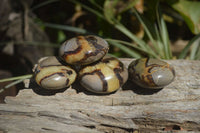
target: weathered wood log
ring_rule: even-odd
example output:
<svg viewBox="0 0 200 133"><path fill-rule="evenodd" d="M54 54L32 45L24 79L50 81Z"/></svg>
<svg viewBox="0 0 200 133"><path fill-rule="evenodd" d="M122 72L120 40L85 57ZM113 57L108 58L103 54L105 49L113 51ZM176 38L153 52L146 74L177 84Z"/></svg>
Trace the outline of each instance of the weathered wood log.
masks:
<svg viewBox="0 0 200 133"><path fill-rule="evenodd" d="M7 104L0 104L0 132L3 131L11 133L18 132L24 133L43 132L70 132L68 133L77 132L79 133L90 132L94 133L99 132L170 132L168 131L177 132L196 132L200 131L200 61L180 60L166 61L174 66L176 73L176 77L174 82L160 90L149 90L140 88L129 81L118 92L108 95L95 95L86 91L76 83L72 87L60 92L55 92L41 91L34 87L34 83L31 82L30 87L33 89L22 89L16 97L6 97L5 102ZM127 66L132 59L121 59Z"/></svg>

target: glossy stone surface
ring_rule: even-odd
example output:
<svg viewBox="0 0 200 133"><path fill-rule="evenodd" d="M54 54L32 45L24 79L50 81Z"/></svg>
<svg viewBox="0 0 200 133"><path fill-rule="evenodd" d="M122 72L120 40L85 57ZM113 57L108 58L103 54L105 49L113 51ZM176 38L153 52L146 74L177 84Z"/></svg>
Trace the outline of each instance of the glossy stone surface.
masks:
<svg viewBox="0 0 200 133"><path fill-rule="evenodd" d="M138 59L130 63L128 68L130 80L131 80L137 84L138 85L144 88L157 89L163 88L165 86L169 84L174 80L175 76L175 71L173 67L167 63L163 61L157 59L145 58L141 58L143 59Z"/></svg>
<svg viewBox="0 0 200 133"><path fill-rule="evenodd" d="M123 64L122 62L121 62L117 59L113 57L107 56L105 56L101 61L95 64L89 65L80 70L79 74L79 78L80 84L88 90L95 93L104 93L104 94L113 92L117 90L127 81L128 77L128 73L127 69Z"/></svg>
<svg viewBox="0 0 200 133"><path fill-rule="evenodd" d="M103 39L99 37L91 35L87 35L89 36L80 36L70 39L63 43L60 49L59 53L60 55L63 59L66 62L73 65L84 65L92 63L102 58L108 52L109 48L108 43Z"/></svg>
<svg viewBox="0 0 200 133"><path fill-rule="evenodd" d="M54 56L50 56L50 57L43 58L43 59L39 61L34 71L35 71L35 80L38 85L45 89L61 89L70 86L75 80L77 75L76 73L70 66L64 65L58 60L60 59Z"/></svg>

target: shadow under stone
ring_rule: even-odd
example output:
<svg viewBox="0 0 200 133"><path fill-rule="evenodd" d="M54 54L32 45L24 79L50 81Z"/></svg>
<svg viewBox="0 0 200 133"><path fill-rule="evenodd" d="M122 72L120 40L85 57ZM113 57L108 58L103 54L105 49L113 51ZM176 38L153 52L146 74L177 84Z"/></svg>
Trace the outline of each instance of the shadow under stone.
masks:
<svg viewBox="0 0 200 133"><path fill-rule="evenodd" d="M139 95L152 95L156 93L157 93L163 89L164 88L158 89L153 89L143 88L132 82L133 81L128 80L123 86L121 91L130 90ZM33 88L32 89L36 94L44 96L48 96L55 95L57 93L62 93L68 89L69 88L66 88L55 90L46 89L42 88L37 84L33 78L32 79L31 77L30 82L29 88ZM72 89L75 89L78 95L78 93L83 93L87 95L102 96L104 96L116 93L117 90L111 93L106 94L102 93L99 93L91 92L84 88L78 81L77 79L71 86L72 86Z"/></svg>
<svg viewBox="0 0 200 133"><path fill-rule="evenodd" d="M123 85L123 89L121 90L131 90L135 93L139 95L152 95L156 93L157 93L163 89L164 88L156 89L143 88L139 86L133 82L129 80Z"/></svg>
<svg viewBox="0 0 200 133"><path fill-rule="evenodd" d="M37 84L33 78L32 79L31 77L30 82L29 88L33 88L32 89L36 94L44 96L48 96L55 95L57 93L62 93L69 88L65 88L56 90L45 89L41 87Z"/></svg>
<svg viewBox="0 0 200 133"><path fill-rule="evenodd" d="M101 96L106 96L107 95L114 94L117 90L113 92L105 94L103 93L99 93L91 92L86 89L77 81L76 82L72 84L72 88L76 90L78 94L79 93L83 93L87 95Z"/></svg>

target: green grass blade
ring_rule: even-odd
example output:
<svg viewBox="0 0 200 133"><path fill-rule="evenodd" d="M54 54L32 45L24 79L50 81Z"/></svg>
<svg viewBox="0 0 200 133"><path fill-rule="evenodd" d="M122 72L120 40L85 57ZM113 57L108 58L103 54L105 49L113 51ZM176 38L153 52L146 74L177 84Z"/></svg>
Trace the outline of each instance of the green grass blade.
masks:
<svg viewBox="0 0 200 133"><path fill-rule="evenodd" d="M52 28L63 30L65 30L77 33L84 34L90 34L90 32L88 32L88 31L84 29L71 26L57 24L47 23L38 23L41 25Z"/></svg>
<svg viewBox="0 0 200 133"><path fill-rule="evenodd" d="M3 45L9 44L22 45L30 45L44 47L48 47L59 48L60 46L60 44L48 42L42 42L28 41L6 41L4 42L0 42L0 46Z"/></svg>
<svg viewBox="0 0 200 133"><path fill-rule="evenodd" d="M142 55L135 51L130 49L130 48L127 47L119 43L112 41L110 41L110 44L121 49L123 51L132 57L137 58L141 58L142 56Z"/></svg>
<svg viewBox="0 0 200 133"><path fill-rule="evenodd" d="M113 42L121 43L134 48L140 51L147 52L145 50L131 43L125 41L113 39L105 39L106 41Z"/></svg>
<svg viewBox="0 0 200 133"><path fill-rule="evenodd" d="M28 41L25 41L21 42L17 42L14 44L23 45L21 44L32 45L37 46L48 47L59 48L60 46L60 44L48 42L42 42Z"/></svg>
<svg viewBox="0 0 200 133"><path fill-rule="evenodd" d="M152 56L153 57L157 58L157 55L153 55L155 54L150 52L150 51L142 49L142 48L136 46L131 43L125 41L113 39L105 39L106 41L111 42L115 42L123 44L127 46L132 47L137 50Z"/></svg>
<svg viewBox="0 0 200 133"><path fill-rule="evenodd" d="M149 46L145 41L139 38L127 29L127 28L120 24L118 24L114 26L116 27L116 28L127 36L134 41L143 49L146 51L150 51L152 54L153 55L157 58L158 58L160 57L156 56L156 54Z"/></svg>
<svg viewBox="0 0 200 133"><path fill-rule="evenodd" d="M133 10L134 12L139 21L142 25L148 37L152 43L154 47L155 48L157 53L159 53L159 51L160 51L158 46L157 45L157 44L154 38L153 37L152 33L150 31L147 26L147 23L146 25L143 18L142 20L142 16L140 16L138 12L134 9Z"/></svg>
<svg viewBox="0 0 200 133"><path fill-rule="evenodd" d="M161 11L159 7L159 5L157 5L157 13L156 11L157 15L157 19L158 25L160 31L160 35L162 40L163 48L164 48L163 51L165 58L166 59L170 59L172 58L172 54L170 46L168 32L167 27L161 13Z"/></svg>
<svg viewBox="0 0 200 133"><path fill-rule="evenodd" d="M0 79L0 84L2 82L13 81L13 80L26 79L30 78L34 75L30 74L27 74L29 75L26 75L14 77L2 79Z"/></svg>
<svg viewBox="0 0 200 133"><path fill-rule="evenodd" d="M195 60L197 58L197 54L200 48L200 38L199 38L193 43L192 48L190 54L190 58L191 60Z"/></svg>
<svg viewBox="0 0 200 133"><path fill-rule="evenodd" d="M11 87L24 81L24 79L20 79L18 80L17 80L9 84L2 88L0 88L0 93L1 93L7 89Z"/></svg>
<svg viewBox="0 0 200 133"><path fill-rule="evenodd" d="M100 5L96 3L96 0L89 0L91 4L92 4L98 8L99 10L103 11L103 9Z"/></svg>
<svg viewBox="0 0 200 133"><path fill-rule="evenodd" d="M60 0L49 0L45 1L31 8L32 11L44 6L55 2L58 2Z"/></svg>
<svg viewBox="0 0 200 133"><path fill-rule="evenodd" d="M157 46L159 47L159 51L157 51L162 59L163 57L164 59L163 45L161 37L156 24L154 25L155 29L156 36Z"/></svg>
<svg viewBox="0 0 200 133"><path fill-rule="evenodd" d="M171 59L172 57L172 52L171 51L169 39L168 32L165 22L162 16L161 18L161 35L163 40L164 48L166 59Z"/></svg>
<svg viewBox="0 0 200 133"><path fill-rule="evenodd" d="M146 43L146 42L139 38L128 30L127 28L120 24L115 24L115 28L122 32L123 33L138 44L140 47L146 50L148 49L148 47Z"/></svg>
<svg viewBox="0 0 200 133"><path fill-rule="evenodd" d="M180 54L178 58L180 59L184 59L187 55L187 53L188 53L191 46L200 36L200 34L197 35L191 39L185 47Z"/></svg>
<svg viewBox="0 0 200 133"><path fill-rule="evenodd" d="M76 0L67 0L75 4L80 4L82 7L91 12L97 16L105 20L105 18L101 13L97 11L82 3Z"/></svg>
<svg viewBox="0 0 200 133"><path fill-rule="evenodd" d="M195 58L196 60L200 60L200 46L196 54Z"/></svg>

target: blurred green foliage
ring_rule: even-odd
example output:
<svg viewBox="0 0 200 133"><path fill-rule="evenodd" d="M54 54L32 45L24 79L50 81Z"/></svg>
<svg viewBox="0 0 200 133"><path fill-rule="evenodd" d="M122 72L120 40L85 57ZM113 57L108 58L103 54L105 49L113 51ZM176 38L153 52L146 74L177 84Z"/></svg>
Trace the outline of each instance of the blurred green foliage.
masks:
<svg viewBox="0 0 200 133"><path fill-rule="evenodd" d="M200 2L196 1L180 0L171 0L167 1L161 0L128 0L124 1L118 0L89 0L85 1L81 0L66 0L64 1L73 3L74 9L74 16L79 13L83 13L87 12L91 13L96 17L95 21L89 18L82 20L82 23L87 23L89 19L90 22L96 24L96 31L89 31L88 27L83 27L75 25L68 25L56 23L48 23L41 21L41 25L52 28L58 29L57 34L57 43L61 43L63 41L68 38L64 31L68 31L73 32L78 34L95 34L101 36L107 40L111 46L111 50L110 53L121 57L133 57L135 58L148 57L164 59L180 58L199 59L200 51L200 43L199 39L200 27ZM190 38L190 41L180 53L178 56L173 54L171 48L171 42L167 26L163 16L165 9L162 5L169 7L167 9L172 11L172 14L164 14L174 19L174 13L183 19L193 34L194 38ZM50 3L60 2L60 0L48 0L35 7L34 6L34 10ZM140 3L144 2L144 4ZM138 10L142 9L142 11ZM134 24L136 25L134 28Z"/></svg>
<svg viewBox="0 0 200 133"><path fill-rule="evenodd" d="M178 1L176 0L168 0L167 3L173 8L178 11L185 21L190 29L194 34L196 34L200 33L200 2L198 1L179 0Z"/></svg>

